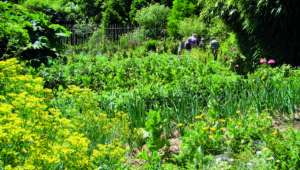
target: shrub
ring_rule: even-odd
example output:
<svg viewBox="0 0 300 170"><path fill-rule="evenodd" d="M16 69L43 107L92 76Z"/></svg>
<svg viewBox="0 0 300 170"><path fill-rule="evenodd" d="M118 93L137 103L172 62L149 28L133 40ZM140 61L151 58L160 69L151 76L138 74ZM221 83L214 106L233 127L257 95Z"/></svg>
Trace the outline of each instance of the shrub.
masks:
<svg viewBox="0 0 300 170"><path fill-rule="evenodd" d="M151 5L148 7L143 8L137 12L135 19L140 26L144 29L147 36L153 38L157 38L163 35L164 34L164 30L166 27L166 22L169 11L169 8L164 6L165 5L153 4L155 5Z"/></svg>
<svg viewBox="0 0 300 170"><path fill-rule="evenodd" d="M150 40L145 43L145 44L147 51L156 51L158 45L158 41L154 40Z"/></svg>
<svg viewBox="0 0 300 170"><path fill-rule="evenodd" d="M208 26L204 24L202 20L198 18L185 18L184 20L180 21L179 20L178 29L178 34L182 36L182 37L186 37L192 35L192 33L196 33L199 36L204 36L204 37L208 36L208 30L209 30Z"/></svg>
<svg viewBox="0 0 300 170"><path fill-rule="evenodd" d="M149 6L149 2L146 1L148 0L133 0L131 4L129 15L129 16L131 20L131 22L136 22L135 18L136 16L137 11L148 6Z"/></svg>

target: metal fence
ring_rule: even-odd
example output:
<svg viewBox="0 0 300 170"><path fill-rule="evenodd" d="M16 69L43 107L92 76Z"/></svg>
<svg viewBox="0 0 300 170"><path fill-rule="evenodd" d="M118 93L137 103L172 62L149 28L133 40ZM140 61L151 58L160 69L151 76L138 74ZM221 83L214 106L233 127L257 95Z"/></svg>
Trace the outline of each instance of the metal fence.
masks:
<svg viewBox="0 0 300 170"><path fill-rule="evenodd" d="M114 24L116 25L110 25L109 27L105 28L106 39L107 37L110 40L114 41L119 40L120 36L132 31L136 29L138 29L140 28L135 26L129 25L125 26L121 26Z"/></svg>
<svg viewBox="0 0 300 170"><path fill-rule="evenodd" d="M69 25L65 24L69 31L72 33L70 37L65 38L61 40L61 44L75 45L79 45L87 43L93 35L96 40L97 43L101 43L108 40L111 41L115 42L115 44L119 44L131 46L135 44L138 44L142 42L147 38L145 37L160 37L161 39L165 39L166 35L166 31L165 29L161 29L161 27L157 27L153 26L154 27L145 31L140 31L141 29L142 28L134 25L120 25L114 24L110 25L104 29L104 33L96 34L101 28L95 25L87 24ZM120 42L120 38L124 35L126 35L126 37L124 37L121 41L123 42ZM127 34L130 33L132 34Z"/></svg>
<svg viewBox="0 0 300 170"><path fill-rule="evenodd" d="M66 27L71 33L70 37L65 38L61 40L60 44L77 45L83 44L87 42L88 42L91 37L94 33L100 29L102 29L97 26L90 26L90 25L85 27L83 26L76 26L67 25ZM118 41L122 35L123 35L132 31L140 28L132 25L124 25L120 26L120 25L113 24L104 29L105 34L103 35L95 35L98 36L97 39L107 39L111 41Z"/></svg>

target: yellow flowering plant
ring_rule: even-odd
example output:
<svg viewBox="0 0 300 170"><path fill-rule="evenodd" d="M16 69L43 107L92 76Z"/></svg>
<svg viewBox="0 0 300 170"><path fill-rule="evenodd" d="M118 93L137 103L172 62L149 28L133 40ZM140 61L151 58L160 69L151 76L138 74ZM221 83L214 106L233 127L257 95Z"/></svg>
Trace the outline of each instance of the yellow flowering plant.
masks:
<svg viewBox="0 0 300 170"><path fill-rule="evenodd" d="M99 113L97 106L97 100L92 96L96 96L88 89L84 89L74 86L70 87L60 95L61 101L65 100L71 103L53 103L53 97L52 90L43 88L43 79L31 75L23 74L22 67L15 58L3 61L0 61L0 83L1 87L0 98L0 168L9 169L91 169L100 167L98 160L102 159L106 161L106 158L96 155L97 151L104 152L100 154L112 154L107 160L111 160L123 162L126 151L126 147L122 144L128 139L128 116L124 113L118 113L114 116L109 116L104 113ZM105 144L113 142L117 138L123 140L116 144ZM58 104L65 104L65 108L70 108L66 110ZM75 107L75 112L71 111L71 107ZM111 147L105 148L106 145Z"/></svg>

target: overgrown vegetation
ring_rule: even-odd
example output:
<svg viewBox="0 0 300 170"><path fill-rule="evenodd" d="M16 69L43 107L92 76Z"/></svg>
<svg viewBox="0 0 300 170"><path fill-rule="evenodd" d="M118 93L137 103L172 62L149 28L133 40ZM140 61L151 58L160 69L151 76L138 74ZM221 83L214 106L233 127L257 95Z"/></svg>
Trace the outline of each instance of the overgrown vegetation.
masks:
<svg viewBox="0 0 300 170"><path fill-rule="evenodd" d="M298 65L296 49L300 46L295 41L299 34L297 26L290 25L299 15L296 0L290 2L258 0L235 1L223 0L212 1L206 0L134 0L130 1L116 0L53 0L49 1L24 0L0 2L0 169L152 169L280 169L300 169L300 136L299 125L300 85L300 70L292 65ZM180 56L177 49L180 42L185 41L194 32L205 41L203 46L183 51ZM110 24L122 26L131 25L133 29L128 30L117 35L117 40L110 37ZM213 60L209 41L216 38L220 43L217 61ZM86 41L78 43L73 39L77 31L85 35ZM63 43L72 35L70 44ZM84 34L92 29L93 33Z"/></svg>

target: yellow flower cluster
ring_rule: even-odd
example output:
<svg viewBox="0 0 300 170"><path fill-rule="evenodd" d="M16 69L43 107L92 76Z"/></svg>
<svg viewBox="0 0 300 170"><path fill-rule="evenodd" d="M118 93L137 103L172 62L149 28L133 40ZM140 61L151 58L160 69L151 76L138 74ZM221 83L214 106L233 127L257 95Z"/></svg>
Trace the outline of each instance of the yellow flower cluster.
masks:
<svg viewBox="0 0 300 170"><path fill-rule="evenodd" d="M119 164L123 164L125 160L126 160L125 155L127 148L123 147L118 141L115 141L111 144L104 144L106 145L101 144L97 145L97 148L93 151L92 155L92 159L95 165L107 164L112 163L116 165Z"/></svg>
<svg viewBox="0 0 300 170"><path fill-rule="evenodd" d="M103 161L112 160L118 163L122 162L125 158L126 149L121 142L115 142L110 144L96 143L100 137L105 139L105 142L109 142L117 138L121 139L126 138L129 132L128 117L126 113L118 113L113 117L109 117L103 113L98 114L95 108L97 103L91 90L87 89L82 89L75 86L71 86L62 93L62 98L58 102L67 101L70 103L58 103L64 106L68 104L72 107L79 107L83 114L77 113L71 116L65 117L63 108L54 108L50 104L53 98L52 90L43 88L43 79L32 75L26 75L22 74L22 65L15 59L8 59L10 60L0 61L0 81L3 86L1 86L0 105L0 169L50 169L57 169L58 166L61 169L95 169L99 167L99 160Z"/></svg>
<svg viewBox="0 0 300 170"><path fill-rule="evenodd" d="M2 113L3 114L7 113L11 113L13 108L13 106L9 104L4 103L0 103L0 115Z"/></svg>

